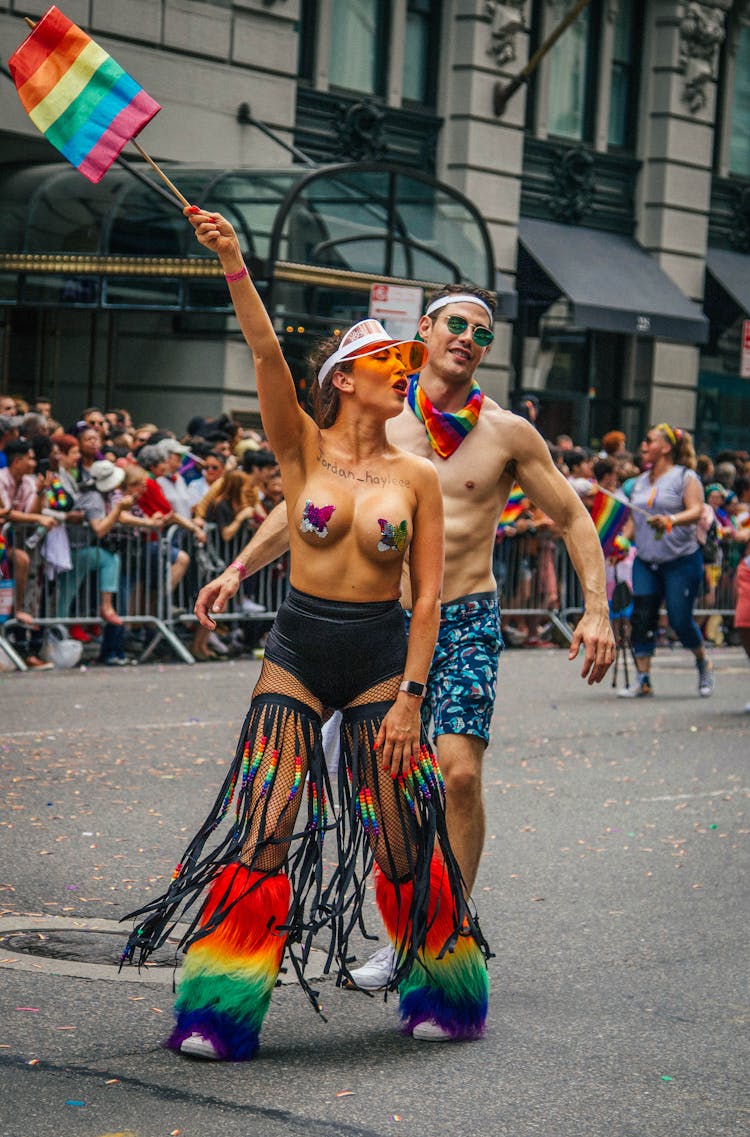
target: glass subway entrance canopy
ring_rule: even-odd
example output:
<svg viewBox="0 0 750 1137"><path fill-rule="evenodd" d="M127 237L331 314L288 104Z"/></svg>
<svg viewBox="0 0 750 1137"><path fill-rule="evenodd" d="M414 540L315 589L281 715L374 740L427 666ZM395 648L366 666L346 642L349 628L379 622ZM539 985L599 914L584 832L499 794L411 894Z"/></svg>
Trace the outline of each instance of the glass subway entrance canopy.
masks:
<svg viewBox="0 0 750 1137"><path fill-rule="evenodd" d="M462 194L410 168L382 163L360 163L313 169L293 167L276 170L218 170L171 167L168 172L186 198L225 214L235 227L270 311L283 323L303 318L324 327L366 304L371 283L416 283L428 288L451 281L475 284L498 292L498 316L514 317L516 296L510 284L495 272L489 235L480 214ZM201 312L228 312L228 295L217 260L198 245L180 210L123 169L114 167L100 184L92 185L68 167L56 164L0 171L4 207L0 220L0 304L39 307Z"/></svg>

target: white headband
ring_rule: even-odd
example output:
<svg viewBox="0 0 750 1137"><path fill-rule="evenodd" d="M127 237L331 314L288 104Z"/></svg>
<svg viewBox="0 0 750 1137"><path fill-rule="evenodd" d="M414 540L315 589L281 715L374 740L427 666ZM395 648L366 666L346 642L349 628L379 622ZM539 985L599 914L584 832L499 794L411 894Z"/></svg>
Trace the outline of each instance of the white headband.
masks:
<svg viewBox="0 0 750 1137"><path fill-rule="evenodd" d="M470 303L475 304L481 307L486 311L491 323L494 323L494 317L490 308L486 302L477 296L469 293L460 293L441 297L433 301L426 310L425 315L429 316L435 312L450 304L459 303Z"/></svg>

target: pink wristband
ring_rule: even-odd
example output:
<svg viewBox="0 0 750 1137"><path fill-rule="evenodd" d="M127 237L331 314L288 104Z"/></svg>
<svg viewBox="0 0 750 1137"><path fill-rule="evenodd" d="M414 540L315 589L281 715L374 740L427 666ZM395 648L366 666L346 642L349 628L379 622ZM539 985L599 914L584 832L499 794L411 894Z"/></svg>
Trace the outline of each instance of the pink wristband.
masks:
<svg viewBox="0 0 750 1137"><path fill-rule="evenodd" d="M234 273L224 274L227 283L235 283L249 275L246 265L243 264L242 269Z"/></svg>
<svg viewBox="0 0 750 1137"><path fill-rule="evenodd" d="M228 568L237 570L239 574L241 581L245 579L248 575L247 570L244 564L239 560L234 560L228 567Z"/></svg>

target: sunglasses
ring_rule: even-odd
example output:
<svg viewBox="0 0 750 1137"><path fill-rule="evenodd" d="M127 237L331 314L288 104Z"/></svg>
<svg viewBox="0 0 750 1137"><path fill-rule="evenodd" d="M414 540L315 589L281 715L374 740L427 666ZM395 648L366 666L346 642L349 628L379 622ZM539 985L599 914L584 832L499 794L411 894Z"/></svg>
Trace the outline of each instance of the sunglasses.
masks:
<svg viewBox="0 0 750 1137"><path fill-rule="evenodd" d="M449 315L444 318L449 331L452 335L461 335L470 327L472 330L472 338L474 343L480 347L487 347L494 341L494 332L485 326L473 324L463 317L456 315Z"/></svg>

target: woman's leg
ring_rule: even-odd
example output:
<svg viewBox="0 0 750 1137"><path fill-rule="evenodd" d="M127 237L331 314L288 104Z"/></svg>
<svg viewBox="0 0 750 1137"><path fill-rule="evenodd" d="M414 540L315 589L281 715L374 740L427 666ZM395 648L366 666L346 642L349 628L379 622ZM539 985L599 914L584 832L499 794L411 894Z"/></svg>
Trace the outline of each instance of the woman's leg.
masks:
<svg viewBox="0 0 750 1137"><path fill-rule="evenodd" d="M114 625L123 624L115 609L113 599L117 594L120 582L120 555L98 547L97 554L98 579L100 592L100 614L105 621Z"/></svg>
<svg viewBox="0 0 750 1137"><path fill-rule="evenodd" d="M650 679L651 661L654 654L660 607L663 593L659 572L636 558L633 564L633 609L631 627L633 654L641 683L634 691L651 694Z"/></svg>
<svg viewBox="0 0 750 1137"><path fill-rule="evenodd" d="M251 1059L259 1047L259 1034L284 955L290 911L291 885L283 869L302 796L314 735L300 727L299 717L288 707L288 697L279 693L279 687L293 687L297 696L303 693L298 683L274 665L266 662L254 694L250 720L241 740L242 760L231 788L238 791L237 812L242 819L243 841L232 858L213 879L200 917L200 932L187 952L175 1007L178 1022L167 1044L172 1048L207 1057L238 1061ZM313 717L319 712L308 692L306 707ZM228 788L220 807L232 803Z"/></svg>
<svg viewBox="0 0 750 1137"><path fill-rule="evenodd" d="M464 898L460 875L446 838L442 782L435 758L425 744L408 778L395 779L381 768L373 744L384 710L397 695L398 677L374 688L344 712L343 751L351 780L354 812L359 816L374 852L376 864L376 899L395 952L394 985L398 985L403 1032L411 1033L422 1023L436 1024L442 1038L471 1039L482 1035L486 1018L489 989L487 967Z"/></svg>
<svg viewBox="0 0 750 1137"><path fill-rule="evenodd" d="M712 666L707 657L702 633L693 616L693 609L703 582L703 564L701 551L697 550L694 554L682 557L664 566L665 595L668 621L683 645L695 654L698 673L698 691L701 696L708 697L713 693L715 683Z"/></svg>
<svg viewBox="0 0 750 1137"><path fill-rule="evenodd" d="M663 575L665 590L665 598L668 621L682 644L700 658L704 656L703 638L693 616L693 608L703 580L703 567L700 549L696 554L679 558L663 566Z"/></svg>
<svg viewBox="0 0 750 1137"><path fill-rule="evenodd" d="M91 554L95 551L88 547L71 550L72 569L57 575L57 615L65 619L69 616L71 604L78 592L83 576L94 566ZM77 612L73 615L81 614Z"/></svg>

